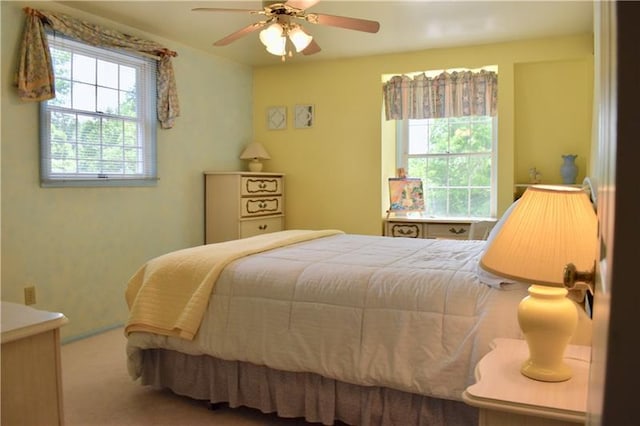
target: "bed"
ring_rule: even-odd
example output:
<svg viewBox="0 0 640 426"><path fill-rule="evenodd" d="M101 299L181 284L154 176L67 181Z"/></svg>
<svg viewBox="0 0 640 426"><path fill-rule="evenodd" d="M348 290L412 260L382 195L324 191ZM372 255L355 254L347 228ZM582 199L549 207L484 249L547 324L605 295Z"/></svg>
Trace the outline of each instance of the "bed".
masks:
<svg viewBox="0 0 640 426"><path fill-rule="evenodd" d="M478 269L478 262L487 241L410 239L347 234L337 231L307 231L293 230L185 249L149 261L134 275L126 291L131 314L125 329L127 337L127 364L131 377L146 385L171 389L174 393L214 403L226 402L232 407L246 406L288 417L298 417L328 425L338 422L357 425L465 425L478 423L477 410L464 404L460 395L472 383L475 364L490 350L490 342L497 337L522 338L516 319L517 304L527 294L525 284L505 282Z"/></svg>

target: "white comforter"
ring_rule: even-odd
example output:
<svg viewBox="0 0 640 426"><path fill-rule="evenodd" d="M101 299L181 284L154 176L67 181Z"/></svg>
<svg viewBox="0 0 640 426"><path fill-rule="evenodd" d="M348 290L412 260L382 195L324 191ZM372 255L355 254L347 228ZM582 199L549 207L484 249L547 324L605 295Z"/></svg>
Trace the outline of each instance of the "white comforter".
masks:
<svg viewBox="0 0 640 426"><path fill-rule="evenodd" d="M496 337L521 337L516 317L517 305L526 294L526 286L514 283L505 290L481 283L475 271L484 242L393 238L345 234L322 238L242 258L228 265L218 279L202 324L193 341L138 332L129 335L127 348L129 372L133 378L139 377L141 368L141 350L155 347L167 348L195 355L206 354L223 359L244 361L286 371L312 372L349 383L381 386L442 398L460 400L462 391L473 382L473 368L481 357L488 352L491 340Z"/></svg>

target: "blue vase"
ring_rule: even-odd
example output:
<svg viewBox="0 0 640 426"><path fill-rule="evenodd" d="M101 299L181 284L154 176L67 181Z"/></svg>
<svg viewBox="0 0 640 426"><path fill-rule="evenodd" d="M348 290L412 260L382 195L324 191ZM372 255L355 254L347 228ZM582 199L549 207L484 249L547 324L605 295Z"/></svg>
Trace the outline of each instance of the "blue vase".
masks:
<svg viewBox="0 0 640 426"><path fill-rule="evenodd" d="M578 172L578 168L575 162L577 155L571 154L562 155L563 163L560 169L563 184L575 184Z"/></svg>

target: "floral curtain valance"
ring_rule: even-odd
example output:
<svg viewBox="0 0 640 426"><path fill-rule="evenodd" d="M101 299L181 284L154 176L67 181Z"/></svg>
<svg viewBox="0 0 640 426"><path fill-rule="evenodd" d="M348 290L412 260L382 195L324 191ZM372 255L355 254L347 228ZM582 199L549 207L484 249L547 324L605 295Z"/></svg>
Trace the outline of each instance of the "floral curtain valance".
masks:
<svg viewBox="0 0 640 426"><path fill-rule="evenodd" d="M55 91L53 67L44 28L45 24L57 32L92 45L100 47L120 48L151 55L158 60L157 77L157 108L158 118L163 128L173 128L175 118L179 116L180 112L174 73L171 58L178 54L156 43L95 25L63 14L29 8L25 8L26 21L16 79L20 99L30 101L44 101L55 97Z"/></svg>
<svg viewBox="0 0 640 426"><path fill-rule="evenodd" d="M405 75L393 77L383 85L386 120L441 118L479 115L490 116L495 116L497 112L497 74L492 71L482 70L478 72L466 71L448 73L444 72L433 78L429 78L423 73L412 78Z"/></svg>

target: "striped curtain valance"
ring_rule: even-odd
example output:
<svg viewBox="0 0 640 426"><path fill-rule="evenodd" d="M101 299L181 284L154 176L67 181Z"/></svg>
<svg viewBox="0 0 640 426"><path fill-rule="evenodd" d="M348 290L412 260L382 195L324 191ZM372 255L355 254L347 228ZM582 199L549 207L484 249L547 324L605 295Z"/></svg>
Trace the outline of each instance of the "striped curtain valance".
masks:
<svg viewBox="0 0 640 426"><path fill-rule="evenodd" d="M457 72L444 72L435 77L431 78L422 73L412 78L405 75L394 76L383 84L383 92L386 120L441 118L468 116L495 116L497 112L497 72L482 70L478 72L467 71Z"/></svg>

